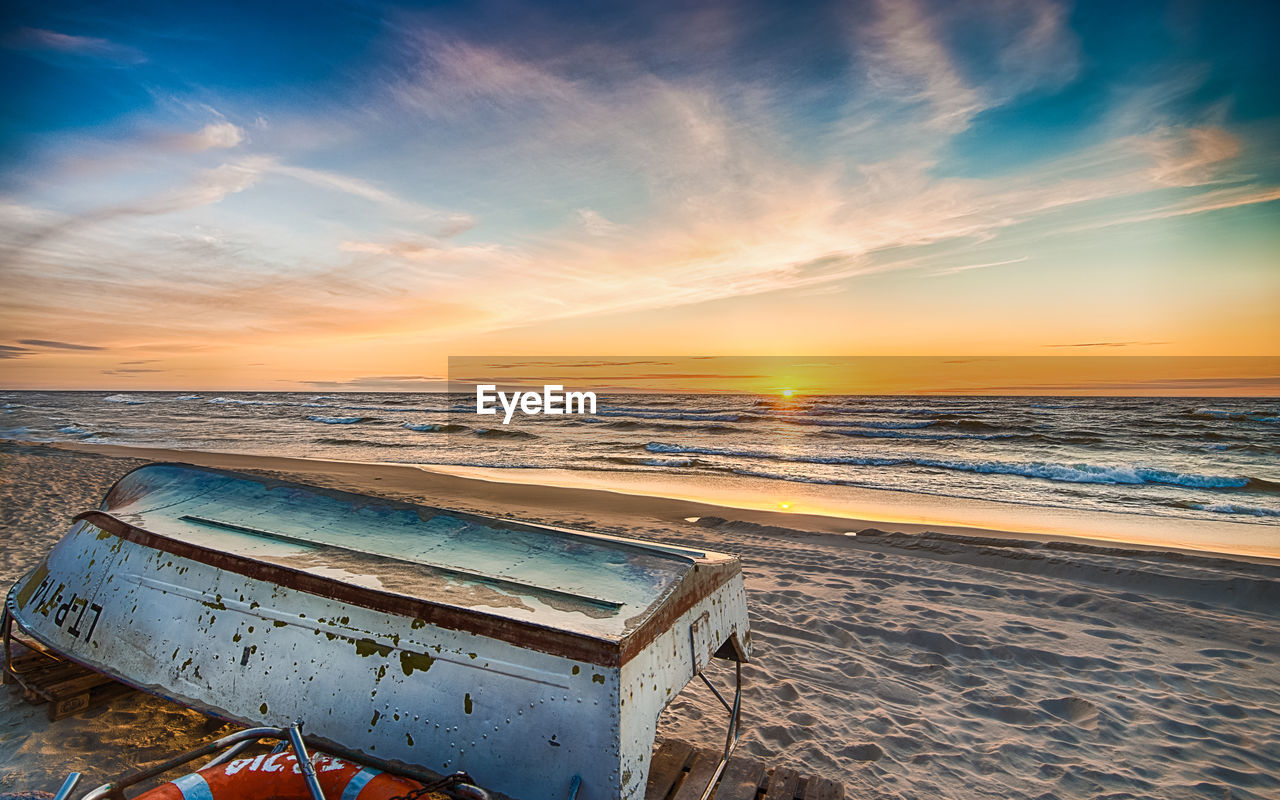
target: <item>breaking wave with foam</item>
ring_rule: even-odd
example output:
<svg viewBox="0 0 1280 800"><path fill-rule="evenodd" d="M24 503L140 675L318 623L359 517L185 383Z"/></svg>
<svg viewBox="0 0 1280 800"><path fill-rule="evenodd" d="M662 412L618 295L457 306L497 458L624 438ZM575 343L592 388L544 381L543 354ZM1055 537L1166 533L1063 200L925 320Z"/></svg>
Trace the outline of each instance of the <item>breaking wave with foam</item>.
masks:
<svg viewBox="0 0 1280 800"><path fill-rule="evenodd" d="M644 449L656 453L692 454L733 457L810 464L890 467L905 465L988 474L1006 475L1073 483L1122 484L1156 484L1211 489L1238 489L1247 487L1255 491L1280 492L1280 483L1246 476L1224 476L1189 474L1138 465L1099 465L1076 463L979 461L975 462L913 457L806 456L747 450L731 450L701 447L688 447L650 441Z"/></svg>
<svg viewBox="0 0 1280 800"><path fill-rule="evenodd" d="M329 417L317 415L310 415L306 418L311 421L326 424L356 424L376 421L375 417Z"/></svg>

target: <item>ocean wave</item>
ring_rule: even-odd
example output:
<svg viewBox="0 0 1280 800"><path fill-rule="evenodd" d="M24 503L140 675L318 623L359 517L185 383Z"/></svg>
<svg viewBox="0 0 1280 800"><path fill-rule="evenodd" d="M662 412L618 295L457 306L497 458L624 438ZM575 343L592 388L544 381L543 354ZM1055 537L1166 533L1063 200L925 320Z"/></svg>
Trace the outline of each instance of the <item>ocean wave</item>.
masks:
<svg viewBox="0 0 1280 800"><path fill-rule="evenodd" d="M1011 437L1021 442L1041 442L1053 444L1080 445L1095 445L1108 444L1114 441L1099 436L1070 431L1049 434L1039 433L1021 433L1015 434Z"/></svg>
<svg viewBox="0 0 1280 800"><path fill-rule="evenodd" d="M488 438L539 438L537 435L520 429L498 428L490 428L486 429L478 428L474 430L476 436Z"/></svg>
<svg viewBox="0 0 1280 800"><path fill-rule="evenodd" d="M472 411L473 409L462 407L441 408L437 407L404 407L397 405L389 408L387 404L371 405L356 405L313 402L302 402L216 397L205 401L211 404L220 405L286 407L317 409L329 409L337 411L368 411L422 413L447 413L451 411Z"/></svg>
<svg viewBox="0 0 1280 800"><path fill-rule="evenodd" d="M826 485L853 486L867 487L867 484L855 481L832 478L827 478L779 473L741 468L731 468L726 471L734 474L744 476L811 484Z"/></svg>
<svg viewBox="0 0 1280 800"><path fill-rule="evenodd" d="M667 433L672 432L685 432L696 431L716 433L723 433L732 432L736 430L732 425L711 423L695 424L682 424L675 422L664 423L659 421L653 421L622 419L605 420L593 417L581 417L574 421L586 424L596 424L601 428L613 430L649 430Z"/></svg>
<svg viewBox="0 0 1280 800"><path fill-rule="evenodd" d="M649 458L633 456L621 456L611 455L609 456L595 456L592 460L628 466L690 467L700 463L696 458Z"/></svg>
<svg viewBox="0 0 1280 800"><path fill-rule="evenodd" d="M71 425L60 428L58 432L73 436L82 441L101 439L114 435L110 432L100 431L93 431Z"/></svg>
<svg viewBox="0 0 1280 800"><path fill-rule="evenodd" d="M1270 413L1246 411L1238 411L1209 408L1201 408L1187 413L1190 417L1202 419L1217 419L1239 421L1249 421L1268 424L1280 423L1280 417Z"/></svg>
<svg viewBox="0 0 1280 800"><path fill-rule="evenodd" d="M865 413L880 413L910 415L925 415L943 417L984 414L989 413L991 409L967 406L930 407L855 406L844 410L852 412Z"/></svg>
<svg viewBox="0 0 1280 800"><path fill-rule="evenodd" d="M1013 438L1017 435L1010 433L989 434L967 433L932 433L915 431L893 430L863 430L846 428L825 429L824 433L828 433L854 437L944 441L963 439L989 440Z"/></svg>
<svg viewBox="0 0 1280 800"><path fill-rule="evenodd" d="M473 413L475 408L459 407L444 408L430 407L405 407L397 406L388 408L388 404L372 405L356 405L313 403L301 403L295 405L305 408L328 409L344 411L365 411L423 413Z"/></svg>
<svg viewBox="0 0 1280 800"><path fill-rule="evenodd" d="M1221 476L1192 474L1135 465L1103 466L1079 463L1069 464L1036 461L1010 462L992 460L979 462L913 457L798 456L758 451L679 446L650 441L645 447L650 452L672 454L694 454L757 459L789 463L803 463L827 465L880 466L913 466L985 474L998 474L1043 479L1057 482L1131 485L1146 484L1168 485L1207 489L1242 489L1249 491L1280 493L1280 483L1246 476Z"/></svg>
<svg viewBox="0 0 1280 800"><path fill-rule="evenodd" d="M317 415L310 415L306 418L311 421L326 424L355 424L376 421L375 417L328 417Z"/></svg>
<svg viewBox="0 0 1280 800"><path fill-rule="evenodd" d="M830 417L836 416L857 418L865 414L881 414L893 416L933 416L945 418L956 418L968 415L978 415L990 413L991 409L968 406L935 407L834 405L824 404L803 406L766 406L753 408L750 413L755 417L772 419L793 418Z"/></svg>
<svg viewBox="0 0 1280 800"><path fill-rule="evenodd" d="M183 395L172 398L172 402L188 401L202 399L202 396L193 394L191 395Z"/></svg>
<svg viewBox="0 0 1280 800"><path fill-rule="evenodd" d="M602 404L598 407L603 411L618 412L657 413L675 413L699 416L727 413L725 409L713 409L688 407L684 408L674 406L661 408L656 410L651 406L617 406L609 404Z"/></svg>
<svg viewBox="0 0 1280 800"><path fill-rule="evenodd" d="M1280 445L1275 446L1258 444L1229 442L1214 444L1189 444L1188 447L1215 451L1220 452L1240 453L1256 455L1273 456L1280 455Z"/></svg>
<svg viewBox="0 0 1280 800"><path fill-rule="evenodd" d="M215 397L205 401L210 404L222 405L257 406L274 406L295 405L282 401L248 400L236 398Z"/></svg>
<svg viewBox="0 0 1280 800"><path fill-rule="evenodd" d="M683 411L663 412L599 410L594 415L600 417L627 417L632 418L697 421L720 422L738 422L743 414L715 412L703 412Z"/></svg>
<svg viewBox="0 0 1280 800"><path fill-rule="evenodd" d="M418 446L411 443L403 442L384 442L360 439L319 437L312 440L314 443L335 446L363 446L389 448L405 448Z"/></svg>
<svg viewBox="0 0 1280 800"><path fill-rule="evenodd" d="M1223 514L1229 514L1271 517L1280 517L1280 509L1269 508L1229 503L1210 504L1185 501L1175 501L1169 504L1175 507L1191 509Z"/></svg>
<svg viewBox="0 0 1280 800"><path fill-rule="evenodd" d="M939 419L932 422L931 427L951 428L969 431L997 431L1002 430L1002 425L994 424L981 420L968 419L963 416L959 417L952 415L941 415Z"/></svg>
<svg viewBox="0 0 1280 800"><path fill-rule="evenodd" d="M412 423L406 422L400 427L418 432L447 433L461 432L469 430L468 426L457 424L433 423Z"/></svg>
<svg viewBox="0 0 1280 800"><path fill-rule="evenodd" d="M806 463L830 465L846 464L880 466L889 466L906 463L907 459L888 457L819 456L792 456L762 451L742 450L675 445L658 442L650 442L645 445L646 450L653 453L676 454L695 454L728 457L736 457L778 461L793 463Z"/></svg>
<svg viewBox="0 0 1280 800"><path fill-rule="evenodd" d="M123 404L138 405L144 404L146 401L123 394L115 394L103 398L103 402L121 403Z"/></svg>
<svg viewBox="0 0 1280 800"><path fill-rule="evenodd" d="M655 458L653 459L645 459L641 462L647 466L674 467L688 467L693 465L695 460L690 458L682 459L669 459Z"/></svg>
<svg viewBox="0 0 1280 800"><path fill-rule="evenodd" d="M862 420L851 421L847 420L829 420L794 417L780 415L773 418L788 424L838 428L843 427L872 428L884 429L903 430L927 428L938 423L934 420L912 421Z"/></svg>

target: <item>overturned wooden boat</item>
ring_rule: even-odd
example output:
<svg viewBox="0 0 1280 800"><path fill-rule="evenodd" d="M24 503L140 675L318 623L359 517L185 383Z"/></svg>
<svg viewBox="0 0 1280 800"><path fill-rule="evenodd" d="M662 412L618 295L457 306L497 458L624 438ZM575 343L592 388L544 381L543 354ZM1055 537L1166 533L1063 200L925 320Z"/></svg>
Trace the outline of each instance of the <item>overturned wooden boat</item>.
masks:
<svg viewBox="0 0 1280 800"><path fill-rule="evenodd" d="M77 663L206 713L246 725L283 726L305 717L308 743L334 754L408 775L434 776L463 769L484 786L520 800L643 798L659 713L714 655L738 662L738 694L730 705L731 719L726 755L736 734L742 663L750 653L743 575L737 558L708 552L437 509L189 465L155 463L130 472L114 486L98 509L81 514L41 564L9 591L5 612L27 635Z"/></svg>

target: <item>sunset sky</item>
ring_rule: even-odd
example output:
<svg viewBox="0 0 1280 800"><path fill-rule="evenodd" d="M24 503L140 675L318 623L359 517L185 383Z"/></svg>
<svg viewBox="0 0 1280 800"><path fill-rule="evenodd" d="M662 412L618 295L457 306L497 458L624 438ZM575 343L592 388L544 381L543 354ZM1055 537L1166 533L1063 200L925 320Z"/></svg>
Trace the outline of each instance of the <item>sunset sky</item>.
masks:
<svg viewBox="0 0 1280 800"><path fill-rule="evenodd" d="M0 121L0 388L413 389L445 376L449 355L1020 355L1264 356L1280 354L1280 64L1278 3L883 2L875 3L437 3L423 8L377 3L40 3L7 10L0 36L5 111Z"/></svg>

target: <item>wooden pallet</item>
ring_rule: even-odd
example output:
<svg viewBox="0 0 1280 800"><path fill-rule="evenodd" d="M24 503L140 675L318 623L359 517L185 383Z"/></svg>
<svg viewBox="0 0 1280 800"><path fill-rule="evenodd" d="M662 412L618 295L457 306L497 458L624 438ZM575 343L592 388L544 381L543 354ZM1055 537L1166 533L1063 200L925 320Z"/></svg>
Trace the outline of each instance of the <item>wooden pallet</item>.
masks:
<svg viewBox="0 0 1280 800"><path fill-rule="evenodd" d="M35 705L48 704L48 716L50 720L58 720L99 705L135 690L103 675L61 658L33 643L22 641L15 636L10 639L10 660L3 674L4 681L12 690L21 691L26 701Z"/></svg>
<svg viewBox="0 0 1280 800"><path fill-rule="evenodd" d="M768 768L761 762L742 756L731 757L710 800L843 800L845 792L842 783L818 776L804 776L793 770L782 767ZM699 800L718 764L722 753L707 749L697 748L685 742L670 739L660 741L656 747L651 765L645 800Z"/></svg>

